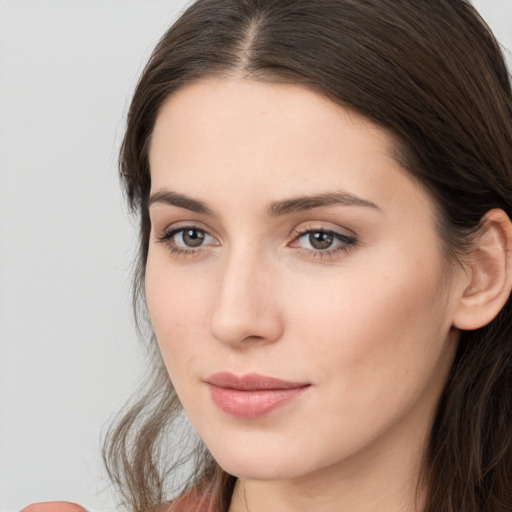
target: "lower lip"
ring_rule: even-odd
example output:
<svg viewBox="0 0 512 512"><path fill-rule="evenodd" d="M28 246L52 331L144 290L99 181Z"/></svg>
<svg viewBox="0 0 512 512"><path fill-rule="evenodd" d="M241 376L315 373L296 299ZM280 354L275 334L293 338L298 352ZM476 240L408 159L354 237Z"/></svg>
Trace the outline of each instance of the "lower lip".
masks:
<svg viewBox="0 0 512 512"><path fill-rule="evenodd" d="M304 386L296 388L284 389L240 390L209 385L211 397L213 401L223 412L236 417L246 419L254 419L263 416L280 407L292 401L298 397L306 390L308 386Z"/></svg>

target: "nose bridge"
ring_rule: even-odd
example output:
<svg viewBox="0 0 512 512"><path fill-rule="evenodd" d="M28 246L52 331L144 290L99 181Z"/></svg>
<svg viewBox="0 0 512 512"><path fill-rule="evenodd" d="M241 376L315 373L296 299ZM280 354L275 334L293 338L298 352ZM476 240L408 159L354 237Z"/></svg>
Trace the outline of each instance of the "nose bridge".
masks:
<svg viewBox="0 0 512 512"><path fill-rule="evenodd" d="M276 284L272 276L272 265L262 252L256 252L247 247L233 247L225 256L219 278L217 292L211 318L211 334L221 342L233 345L249 341L271 342L278 339L282 329L279 309L276 299Z"/></svg>

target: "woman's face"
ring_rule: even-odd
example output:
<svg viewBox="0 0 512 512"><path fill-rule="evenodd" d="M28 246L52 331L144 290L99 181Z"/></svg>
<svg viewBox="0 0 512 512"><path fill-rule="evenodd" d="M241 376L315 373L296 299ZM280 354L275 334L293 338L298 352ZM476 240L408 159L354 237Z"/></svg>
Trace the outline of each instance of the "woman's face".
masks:
<svg viewBox="0 0 512 512"><path fill-rule="evenodd" d="M372 464L419 460L431 418L452 361L457 337L451 321L461 293L461 270L444 262L430 198L393 157L393 138L372 123L301 86L271 84L239 79L209 79L187 87L172 95L162 107L155 126L150 152L152 186L149 210L152 224L146 272L146 294L151 318L170 377L189 418L222 468L239 477L265 480L294 478L325 471L360 471Z"/></svg>

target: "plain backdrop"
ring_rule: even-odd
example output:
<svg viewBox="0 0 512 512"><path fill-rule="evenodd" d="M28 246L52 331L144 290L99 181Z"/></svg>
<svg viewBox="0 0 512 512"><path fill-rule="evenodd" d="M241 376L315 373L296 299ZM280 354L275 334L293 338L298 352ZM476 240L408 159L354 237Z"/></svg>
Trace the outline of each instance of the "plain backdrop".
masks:
<svg viewBox="0 0 512 512"><path fill-rule="evenodd" d="M144 357L137 343L130 308L130 269L135 247L135 229L124 205L117 181L116 157L129 99L137 78L156 41L187 2L183 0L0 0L0 512L15 512L32 501L63 500L77 501L95 512L114 510L115 499L102 470L100 455L100 437L111 416L134 389L141 376ZM505 46L512 49L512 0L479 0L474 3Z"/></svg>

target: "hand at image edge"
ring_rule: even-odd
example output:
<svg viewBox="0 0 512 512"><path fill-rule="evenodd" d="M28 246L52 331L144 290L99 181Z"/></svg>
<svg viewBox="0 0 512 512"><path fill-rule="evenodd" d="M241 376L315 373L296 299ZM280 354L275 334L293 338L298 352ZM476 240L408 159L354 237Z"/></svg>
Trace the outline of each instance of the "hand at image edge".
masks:
<svg viewBox="0 0 512 512"><path fill-rule="evenodd" d="M61 501L55 501L53 502L35 503L28 506L21 510L21 512L87 512L86 509L79 505L74 503Z"/></svg>

